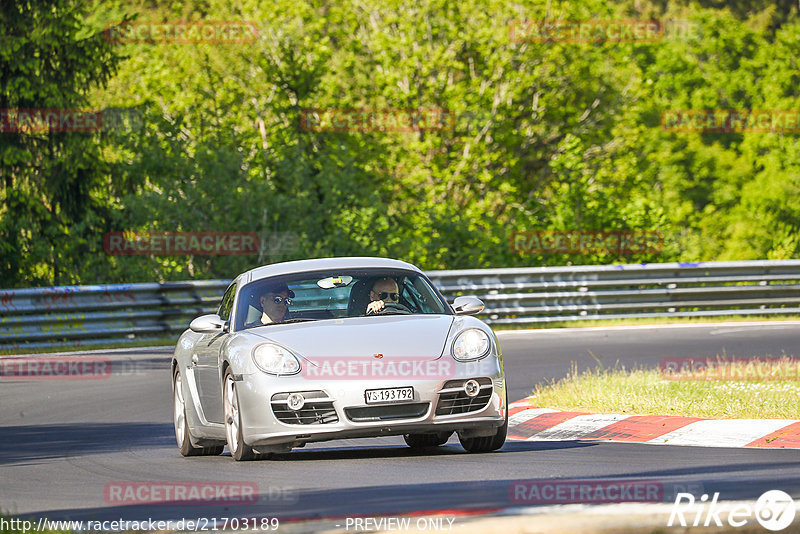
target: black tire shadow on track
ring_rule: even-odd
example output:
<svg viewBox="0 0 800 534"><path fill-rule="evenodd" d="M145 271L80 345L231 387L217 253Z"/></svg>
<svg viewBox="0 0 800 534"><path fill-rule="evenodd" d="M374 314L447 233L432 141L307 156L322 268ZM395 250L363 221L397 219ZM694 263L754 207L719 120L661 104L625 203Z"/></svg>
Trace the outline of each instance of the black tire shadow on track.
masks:
<svg viewBox="0 0 800 534"><path fill-rule="evenodd" d="M2 439L0 443L0 465L23 463L55 458L81 456L91 454L116 452L137 447L145 449L175 443L173 424L139 423L72 423L61 424L7 426L0 428Z"/></svg>
<svg viewBox="0 0 800 534"><path fill-rule="evenodd" d="M576 441L568 442L517 442L507 441L501 449L492 453L474 454L468 453L459 444L450 442L443 446L412 449L403 445L328 447L308 450L296 449L289 453L276 453L260 457L258 461L285 461L292 462L315 461L326 461L352 459L400 458L426 456L441 456L462 455L488 459L493 455L514 452L537 451L589 447L596 444Z"/></svg>
<svg viewBox="0 0 800 534"><path fill-rule="evenodd" d="M0 442L0 465L18 464L56 458L72 457L103 453L109 453L136 448L149 449L162 446L175 447L174 429L171 423L71 423L57 424L6 426L1 428L2 438ZM341 447L334 446L315 449L297 449L289 453L260 456L259 461L286 461L293 462L316 461L330 461L350 459L398 458L420 456L439 456L467 454L457 443L444 446L414 450L402 445L349 446ZM571 442L516 442L508 441L500 451L494 453L548 450L591 446L591 443Z"/></svg>

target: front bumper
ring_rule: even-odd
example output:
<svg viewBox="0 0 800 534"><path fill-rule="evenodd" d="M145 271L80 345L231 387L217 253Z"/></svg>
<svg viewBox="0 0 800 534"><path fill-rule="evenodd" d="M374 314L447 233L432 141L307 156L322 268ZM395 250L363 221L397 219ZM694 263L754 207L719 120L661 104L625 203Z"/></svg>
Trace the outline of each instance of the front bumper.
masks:
<svg viewBox="0 0 800 534"><path fill-rule="evenodd" d="M290 377L277 377L261 373L243 375L237 384L245 442L250 446L283 448L301 446L305 443L347 438L372 437L417 433L464 431L474 436L494 434L497 428L504 424L506 415L506 386L501 361L495 357L489 357L477 364L461 365L454 375L439 379L345 380L314 380L298 375ZM307 404L315 402L314 395L330 401L325 407L324 416L316 415L319 422L304 424L282 422L276 414L275 405L286 415L285 405L272 402L294 392L308 394ZM409 386L414 387L414 398L407 403L365 404L365 390ZM470 379L478 379L482 386L481 392L486 394L476 408L472 406L462 413L453 413L452 405L458 405L462 395L452 403L459 385Z"/></svg>

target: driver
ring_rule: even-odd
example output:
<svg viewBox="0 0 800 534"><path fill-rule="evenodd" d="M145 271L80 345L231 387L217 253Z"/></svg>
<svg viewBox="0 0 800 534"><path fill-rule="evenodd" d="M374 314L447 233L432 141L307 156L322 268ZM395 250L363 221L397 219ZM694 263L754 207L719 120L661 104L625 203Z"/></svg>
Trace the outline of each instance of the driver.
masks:
<svg viewBox="0 0 800 534"><path fill-rule="evenodd" d="M291 299L295 297L294 292L288 288L287 284L275 284L277 285L268 286L260 299L263 312L260 320L262 324L267 324L280 322L286 319L288 315L288 308L291 303Z"/></svg>
<svg viewBox="0 0 800 534"><path fill-rule="evenodd" d="M369 294L371 302L367 305L366 313L375 313L383 309L387 302L397 304L399 300L399 293L398 286L395 280L389 277L384 277L375 281Z"/></svg>

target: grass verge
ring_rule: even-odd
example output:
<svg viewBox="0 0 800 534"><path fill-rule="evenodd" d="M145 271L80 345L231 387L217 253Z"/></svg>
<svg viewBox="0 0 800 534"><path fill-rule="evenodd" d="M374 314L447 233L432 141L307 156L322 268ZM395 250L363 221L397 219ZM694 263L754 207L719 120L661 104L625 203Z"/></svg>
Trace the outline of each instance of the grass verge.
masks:
<svg viewBox="0 0 800 534"><path fill-rule="evenodd" d="M796 377L784 380L736 380L718 379L678 380L666 379L659 369L595 369L578 372L574 364L568 376L559 381L538 386L533 392L535 406L570 411L583 411L591 413L603 413L649 415L667 415L721 418L800 419L800 404L796 401L800 393L800 380Z"/></svg>

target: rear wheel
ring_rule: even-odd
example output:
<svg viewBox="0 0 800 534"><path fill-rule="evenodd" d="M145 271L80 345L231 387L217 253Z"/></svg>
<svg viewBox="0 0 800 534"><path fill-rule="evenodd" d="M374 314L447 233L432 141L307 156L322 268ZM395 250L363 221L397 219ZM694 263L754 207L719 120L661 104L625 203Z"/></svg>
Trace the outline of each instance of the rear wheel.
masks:
<svg viewBox="0 0 800 534"><path fill-rule="evenodd" d="M223 389L223 399L225 427L228 446L232 457L237 461L246 461L254 459L256 455L255 451L244 442L239 400L236 385L229 368L225 374Z"/></svg>
<svg viewBox="0 0 800 534"><path fill-rule="evenodd" d="M441 432L429 434L404 434L403 437L408 446L415 449L440 446L446 443L453 431L449 432Z"/></svg>
<svg viewBox="0 0 800 534"><path fill-rule="evenodd" d="M220 455L224 449L224 445L220 446L196 447L192 445L188 422L186 416L186 409L182 386L182 378L179 370L176 367L173 377L173 417L176 439L182 456Z"/></svg>
<svg viewBox="0 0 800 534"><path fill-rule="evenodd" d="M493 436L464 438L459 435L459 440L462 446L467 452L474 453L482 453L494 451L500 449L504 444L507 436L508 422L508 403L506 394L506 401L505 420L503 425L499 427Z"/></svg>

